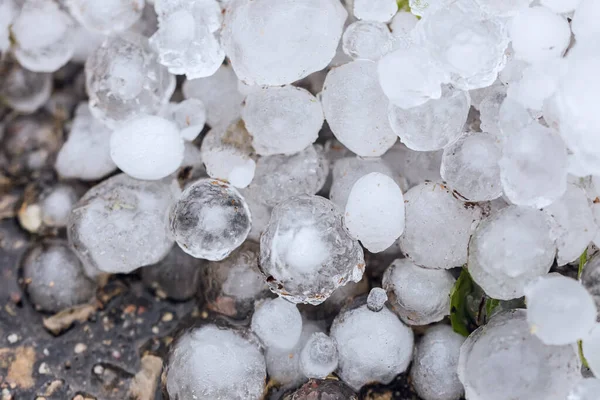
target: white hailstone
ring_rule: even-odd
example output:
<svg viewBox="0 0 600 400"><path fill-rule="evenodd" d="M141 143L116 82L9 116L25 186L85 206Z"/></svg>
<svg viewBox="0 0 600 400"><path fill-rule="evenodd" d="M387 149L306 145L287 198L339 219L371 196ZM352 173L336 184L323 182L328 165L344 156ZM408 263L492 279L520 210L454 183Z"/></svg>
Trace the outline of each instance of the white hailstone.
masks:
<svg viewBox="0 0 600 400"><path fill-rule="evenodd" d="M262 399L265 388L266 368L264 357L259 345L243 333L232 329L225 329L209 324L185 333L173 346L166 369L166 389L170 398L188 399L201 398L211 399L254 400Z"/></svg>
<svg viewBox="0 0 600 400"><path fill-rule="evenodd" d="M598 15L600 15L600 3L594 0L581 0L575 11L571 25L572 30L578 40L589 39L593 39L600 31L600 26L597 22Z"/></svg>
<svg viewBox="0 0 600 400"><path fill-rule="evenodd" d="M170 207L180 193L175 182L159 181L138 181L122 173L106 180L89 190L79 201L73 209L69 217L68 232L69 242L87 267L110 273L128 273L142 266L154 264L167 255L173 245L165 223Z"/></svg>
<svg viewBox="0 0 600 400"><path fill-rule="evenodd" d="M201 258L213 261L219 261L224 259L244 242L251 228L251 214L244 199L235 188L222 181L207 179L200 179L185 189L180 197L170 210L169 223L168 227L172 236L180 247L187 253L197 258Z"/></svg>
<svg viewBox="0 0 600 400"><path fill-rule="evenodd" d="M563 345L572 344L587 336L594 326L596 322L597 309L593 298L581 283L574 279L556 274L551 274L538 278L527 285L524 290L527 306L527 319L532 333L536 335L543 343L550 345Z"/></svg>
<svg viewBox="0 0 600 400"><path fill-rule="evenodd" d="M190 98L177 103L169 103L165 108L161 116L170 120L176 124L181 136L185 141L190 142L194 141L202 131L205 125L207 112L203 102L200 100L194 98Z"/></svg>
<svg viewBox="0 0 600 400"><path fill-rule="evenodd" d="M7 68L2 80L0 80L0 96L7 105L16 111L26 114L30 114L34 112L44 105L49 99L51 95L53 86L52 75L47 73L42 73L32 72L22 67L15 62L11 67Z"/></svg>
<svg viewBox="0 0 600 400"><path fill-rule="evenodd" d="M388 122L386 116L388 100L381 89L377 77L377 63L366 60L356 60L331 70L327 75L322 93L322 104L326 119L335 137L344 145L359 156L368 157L377 157L386 152L394 143L397 139Z"/></svg>
<svg viewBox="0 0 600 400"><path fill-rule="evenodd" d="M343 381L356 391L368 383L379 382L386 384L390 383L394 377L407 369L412 357L414 342L414 338L412 330L402 323L392 312L385 308L378 312L371 311L364 305L355 309L343 311L336 317L332 325L330 335L337 344L339 364L337 374Z"/></svg>
<svg viewBox="0 0 600 400"><path fill-rule="evenodd" d="M26 0L23 5L19 14L12 23L10 29L16 43L13 50L15 57L24 68L36 72L54 72L67 63L73 54L74 48L72 33L75 25L69 14L64 11L54 1L38 0Z"/></svg>
<svg viewBox="0 0 600 400"><path fill-rule="evenodd" d="M346 54L354 59L364 59L376 61L392 50L393 44L393 37L388 27L384 23L371 21L356 21L348 26L345 31L342 38L343 50Z"/></svg>
<svg viewBox="0 0 600 400"><path fill-rule="evenodd" d="M325 334L320 332L315 332L308 340L304 346L300 354L300 366L303 373L306 377L324 379L336 369L338 365L338 354L335 341Z"/></svg>
<svg viewBox="0 0 600 400"><path fill-rule="evenodd" d="M252 317L251 326L252 331L258 336L267 349L272 348L282 350L289 350L295 347L300 338L302 330L302 318L297 306L281 298L263 300L263 303L258 304Z"/></svg>
<svg viewBox="0 0 600 400"><path fill-rule="evenodd" d="M385 272L382 281L383 288L387 291L391 306L404 322L410 325L425 325L440 321L450 313L450 293L456 281L449 271L443 270L426 269L418 266L408 259L396 259Z"/></svg>
<svg viewBox="0 0 600 400"><path fill-rule="evenodd" d="M512 46L515 52L515 57L531 63L544 62L561 57L570 43L571 33L568 21L562 16L556 14L546 7L537 6L526 9L515 16L509 26L512 42Z"/></svg>
<svg viewBox="0 0 600 400"><path fill-rule="evenodd" d="M92 0L66 0L66 4L74 18L87 29L107 35L125 31L135 23L141 17L145 4L144 0L104 0L100 1Z"/></svg>
<svg viewBox="0 0 600 400"><path fill-rule="evenodd" d="M499 163L503 190L508 199L514 204L539 208L546 207L562 196L566 189L567 183L567 150L562 138L553 130L536 123L521 131L509 134L504 143L502 157Z"/></svg>
<svg viewBox="0 0 600 400"><path fill-rule="evenodd" d="M450 86L444 86L441 97L437 99L432 99L421 105L412 108L406 109L390 104L388 111L388 118L393 131L400 137L401 142L411 149L419 151L432 151L441 149L453 142L461 136L468 114L470 106L470 98L468 92L456 89Z"/></svg>
<svg viewBox="0 0 600 400"><path fill-rule="evenodd" d="M465 203L457 198L445 185L438 183L425 182L414 187L405 193L405 230L400 239L400 246L404 254L418 265L428 268L441 269L447 269L463 265L467 260L467 250L469 239L474 228L481 218L481 209L477 206Z"/></svg>
<svg viewBox="0 0 600 400"><path fill-rule="evenodd" d="M381 58L377 65L377 72L380 86L390 103L398 107L407 109L421 105L432 99L439 99L442 94L441 84L445 79L445 73L437 67L428 53L419 46L410 46L397 49Z"/></svg>
<svg viewBox="0 0 600 400"><path fill-rule="evenodd" d="M85 68L87 93L90 97L89 103L93 115L109 126L114 127L130 118L144 114L154 115L167 103L175 88L175 79L163 66L159 64L156 56L149 46L146 38L134 33L129 32L121 35L107 38L100 47L93 52L86 62Z"/></svg>
<svg viewBox="0 0 600 400"><path fill-rule="evenodd" d="M344 214L344 223L350 235L361 242L364 247L373 253L378 253L390 247L400 236L404 229L404 198L401 190L391 177L377 172L373 172L363 176L354 183L348 197Z"/></svg>
<svg viewBox="0 0 600 400"><path fill-rule="evenodd" d="M67 227L69 215L73 207L80 197L76 190L71 186L63 184L59 184L54 187L46 194L41 203L43 225L55 227Z"/></svg>
<svg viewBox="0 0 600 400"><path fill-rule="evenodd" d="M251 144L251 137L247 131L242 121L239 121L230 125L225 125L213 127L205 136L202 142L201 149L202 159L205 164L208 175L213 178L225 180L229 182L234 186L238 188L244 188L248 186L253 179L255 174L256 164L253 158L254 149Z"/></svg>
<svg viewBox="0 0 600 400"><path fill-rule="evenodd" d="M291 83L326 67L333 57L342 34L343 26L348 14L338 0L306 0L300 3L294 0L280 0L276 2L268 0L239 0L230 6L225 15L222 42L225 50L238 77L247 84L278 86Z"/></svg>
<svg viewBox="0 0 600 400"><path fill-rule="evenodd" d="M408 188L427 181L441 181L440 170L443 153L443 151L425 152L411 150L400 142L395 145L383 156L383 160L403 177L407 180Z"/></svg>
<svg viewBox="0 0 600 400"><path fill-rule="evenodd" d="M540 4L550 9L554 12L559 14L563 14L568 13L574 11L578 7L582 0L540 0Z"/></svg>
<svg viewBox="0 0 600 400"><path fill-rule="evenodd" d="M535 336L531 334L526 319L526 311L521 309L499 312L485 325L480 327L469 336L461 347L458 365L458 376L465 389L466 398L470 400L505 400L509 398L535 400L564 400L574 383L580 379L580 364L575 346L550 346L543 343Z"/></svg>
<svg viewBox="0 0 600 400"><path fill-rule="evenodd" d="M222 65L213 75L209 77L190 80L186 80L183 84L182 88L183 94L186 99L195 98L201 100L205 105L207 112L207 123L212 127L223 125L227 125L238 119L241 115L241 105L245 97L238 89L238 80L230 65Z"/></svg>
<svg viewBox="0 0 600 400"><path fill-rule="evenodd" d="M367 305L370 311L379 312L385 307L385 303L389 300L387 294L385 290L381 288L373 288L369 293L367 299Z"/></svg>
<svg viewBox="0 0 600 400"><path fill-rule="evenodd" d="M315 142L324 121L323 111L319 101L307 90L291 86L271 87L260 88L247 95L242 111L242 115L246 128L252 137L252 144L257 154L265 156L277 154L292 154L300 152Z"/></svg>
<svg viewBox="0 0 600 400"><path fill-rule="evenodd" d="M7 51L10 47L10 31L9 31L11 23L18 14L19 10L14 0L2 0L0 3L0 52L3 53Z"/></svg>
<svg viewBox="0 0 600 400"><path fill-rule="evenodd" d="M507 61L505 66L499 74L498 78L500 82L505 85L509 85L521 79L523 72L530 64L524 61L519 59L514 56L514 50L510 46L506 52L507 57Z"/></svg>
<svg viewBox="0 0 600 400"><path fill-rule="evenodd" d="M541 211L535 209L515 206L508 206L496 212L481 222L472 237L469 246L468 269L475 282L483 288L486 293L493 298L507 300L518 298L524 295L524 287L538 277L547 274L555 258L556 246L551 235L551 226L548 217Z"/></svg>
<svg viewBox="0 0 600 400"><path fill-rule="evenodd" d="M399 9L396 0L353 0L353 13L356 18L367 21L374 21L386 23L389 22Z"/></svg>
<svg viewBox="0 0 600 400"><path fill-rule="evenodd" d="M491 129L490 133L494 132L498 134L502 134L503 139L512 134L528 130L530 126L537 125L539 121L528 110L519 103L509 97L505 97L500 106L498 111L498 115L494 117L496 125Z"/></svg>
<svg viewBox="0 0 600 400"><path fill-rule="evenodd" d="M248 235L248 239L256 242L260 242L260 237L267 226L269 222L271 213L271 207L263 204L260 198L260 193L256 193L255 191L250 191L246 189L239 189L240 194L244 197L249 208L252 219L252 228Z"/></svg>
<svg viewBox="0 0 600 400"><path fill-rule="evenodd" d="M557 89L560 77L566 72L566 61L562 58L549 60L543 63L539 63L529 66L523 70L521 79L511 84L508 88L507 95L518 102L526 108L534 110L542 110L545 100L552 96Z"/></svg>
<svg viewBox="0 0 600 400"><path fill-rule="evenodd" d="M393 38L393 49L403 48L407 48L413 45L413 39L411 34L416 25L417 25L418 19L415 15L410 12L403 11L399 11L393 18L389 25Z"/></svg>
<svg viewBox="0 0 600 400"><path fill-rule="evenodd" d="M222 10L216 0L157 0L154 5L158 19L158 29L150 39L150 44L156 49L161 64L167 67L172 74L185 74L188 79L202 78L214 74L221 65L225 57L225 53L219 41L219 36L222 19Z"/></svg>
<svg viewBox="0 0 600 400"><path fill-rule="evenodd" d="M568 184L566 192L557 200L543 210L555 221L556 241L558 250L557 257L557 262L559 266L565 265L571 262L576 261L594 238L598 232L598 228L595 223L592 208L584 190L572 184Z"/></svg>
<svg viewBox="0 0 600 400"><path fill-rule="evenodd" d="M483 132L494 134L501 134L500 119L500 111L503 104L504 104L507 97L507 87L503 85L494 85L492 89L488 91L486 96L481 100L478 109L480 112L480 119L481 123L480 127Z"/></svg>
<svg viewBox="0 0 600 400"><path fill-rule="evenodd" d="M89 30L80 24L78 22L74 28L73 37L74 43L74 50L73 55L70 61L79 64L84 64L88 58L96 48L100 47L100 46L107 36L97 32Z"/></svg>
<svg viewBox="0 0 600 400"><path fill-rule="evenodd" d="M504 0L500 1L492 0L475 0L481 8L483 12L492 16L499 17L513 17L529 7L533 0Z"/></svg>
<svg viewBox="0 0 600 400"><path fill-rule="evenodd" d="M580 381L570 392L566 400L596 400L598 397L598 393L600 393L600 379L594 378L588 378Z"/></svg>
<svg viewBox="0 0 600 400"><path fill-rule="evenodd" d="M499 137L488 133L471 132L464 135L444 149L441 166L441 175L450 187L459 192L462 197L474 202L494 200L502 195L502 187L500 179L500 169L498 163L501 157L502 148Z"/></svg>
<svg viewBox="0 0 600 400"><path fill-rule="evenodd" d="M587 338L584 338L582 345L583 353L586 359L591 370L596 376L600 375L600 323L596 323L594 327L589 334Z"/></svg>
<svg viewBox="0 0 600 400"><path fill-rule="evenodd" d="M460 348L465 338L453 331L452 327L445 325L437 325L428 329L425 334L417 344L413 362L410 372L411 382L416 391L423 400L458 400L464 394L464 388L458 377L457 370Z"/></svg>
<svg viewBox="0 0 600 400"><path fill-rule="evenodd" d="M296 304L301 302L318 305L327 299L333 291L350 281L357 282L361 279L365 268L363 252L358 242L350 237L342 223L342 217L332 202L319 196L302 195L290 198L273 208L269 224L261 237L261 250L260 267L272 291Z"/></svg>
<svg viewBox="0 0 600 400"><path fill-rule="evenodd" d="M182 163L184 154L184 142L180 135L179 130L175 124L168 120L157 116L146 115L130 119L113 132L110 141L110 154L112 159L121 170L136 179L155 180L161 179L176 171Z"/></svg>

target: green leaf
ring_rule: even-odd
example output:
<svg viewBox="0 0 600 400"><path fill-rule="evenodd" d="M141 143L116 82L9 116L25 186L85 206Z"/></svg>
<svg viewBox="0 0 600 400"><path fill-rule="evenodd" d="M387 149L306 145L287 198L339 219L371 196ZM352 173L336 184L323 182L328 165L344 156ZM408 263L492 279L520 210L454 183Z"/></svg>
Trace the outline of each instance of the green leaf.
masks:
<svg viewBox="0 0 600 400"><path fill-rule="evenodd" d="M500 300L495 299L491 298L487 298L485 303L486 317L489 320L495 308L500 305Z"/></svg>
<svg viewBox="0 0 600 400"><path fill-rule="evenodd" d="M583 351L582 342L580 339L578 342L578 346L579 354L582 364L587 368L589 368L588 362L584 356Z"/></svg>
<svg viewBox="0 0 600 400"><path fill-rule="evenodd" d="M587 261L587 248L586 248L579 258L579 265L577 278L580 279L585 265Z"/></svg>
<svg viewBox="0 0 600 400"><path fill-rule="evenodd" d="M398 7L399 11L410 11L409 0L397 0Z"/></svg>
<svg viewBox="0 0 600 400"><path fill-rule="evenodd" d="M471 330L469 327L472 323L467 311L467 298L474 288L474 284L470 275L467 269L463 268L461 273L450 293L450 304L451 308L450 313L450 319L453 330L458 333L466 337L470 334Z"/></svg>

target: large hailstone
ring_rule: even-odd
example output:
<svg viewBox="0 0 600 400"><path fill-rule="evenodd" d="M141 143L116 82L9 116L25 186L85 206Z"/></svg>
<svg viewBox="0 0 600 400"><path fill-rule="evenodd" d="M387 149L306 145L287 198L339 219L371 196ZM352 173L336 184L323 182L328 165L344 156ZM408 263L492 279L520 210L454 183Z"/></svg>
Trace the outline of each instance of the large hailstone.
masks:
<svg viewBox="0 0 600 400"><path fill-rule="evenodd" d="M379 382L386 384L390 383L395 376L405 371L410 363L413 352L414 338L412 330L402 323L395 314L385 308L378 312L374 312L368 309L367 304L357 308L341 312L335 319L332 325L330 336L337 342L339 365L337 372L341 379L356 391L368 383Z"/></svg>
<svg viewBox="0 0 600 400"><path fill-rule="evenodd" d="M298 303L320 304L328 298L334 290L350 281L357 282L361 279L365 268L363 252L358 242L349 236L342 222L342 217L332 202L319 196L302 195L290 198L279 204L273 209L268 227L261 237L261 249L260 268L266 277L272 291L293 302Z"/></svg>
<svg viewBox="0 0 600 400"><path fill-rule="evenodd" d="M324 379L336 369L338 365L338 356L337 347L335 341L325 334L321 332L315 332L308 340L304 346L300 355L300 367L305 376L309 378L319 378Z"/></svg>
<svg viewBox="0 0 600 400"><path fill-rule="evenodd" d="M94 0L66 0L66 4L74 18L87 29L107 35L121 32L126 30L139 20L144 9L145 0L104 0L100 1Z"/></svg>
<svg viewBox="0 0 600 400"><path fill-rule="evenodd" d="M251 228L251 214L244 199L235 188L223 181L208 179L200 179L188 187L173 206L170 212L169 221L169 229L177 244L187 253L197 258L201 258L213 261L221 261L244 242Z"/></svg>
<svg viewBox="0 0 600 400"><path fill-rule="evenodd" d="M120 174L106 180L89 190L75 206L69 218L68 231L69 242L87 267L109 273L128 273L142 266L158 263L170 250L174 242L169 236L165 222L171 205L179 195L180 191L175 182L159 181L138 181L124 174Z"/></svg>
<svg viewBox="0 0 600 400"><path fill-rule="evenodd" d="M325 68L334 56L348 13L338 0L307 0L300 2L293 0L239 0L230 5L225 15L222 42L225 50L238 77L247 84L277 86L291 83L307 76L311 73Z"/></svg>
<svg viewBox="0 0 600 400"><path fill-rule="evenodd" d="M387 108L389 102L382 90L377 77L377 64L367 60L357 60L333 69L327 75L322 93L322 101L325 117L336 138L349 149L358 155L364 157L377 157L385 153L396 141L396 137L387 119Z"/></svg>
<svg viewBox="0 0 600 400"><path fill-rule="evenodd" d="M489 322L472 333L461 347L458 368L458 375L465 388L466 397L470 400L505 400L509 398L535 400L564 400L572 386L580 377L580 364L577 353L576 347L570 345L562 346L551 346L543 344L536 336L531 334L526 319L526 310L519 309L502 312L494 316Z"/></svg>
<svg viewBox="0 0 600 400"><path fill-rule="evenodd" d="M502 209L484 220L477 228L469 244L468 270L475 281L492 298L507 300L518 298L524 295L524 287L538 277L547 274L555 258L556 246L551 236L551 227L548 217L542 212L532 208L510 206Z"/></svg>
<svg viewBox="0 0 600 400"><path fill-rule="evenodd" d="M265 347L269 349L288 350L292 349L298 342L300 338L302 330L302 317L296 305L282 298L279 297L274 299L268 299L258 304L252 317L251 326L252 331L260 338Z"/></svg>

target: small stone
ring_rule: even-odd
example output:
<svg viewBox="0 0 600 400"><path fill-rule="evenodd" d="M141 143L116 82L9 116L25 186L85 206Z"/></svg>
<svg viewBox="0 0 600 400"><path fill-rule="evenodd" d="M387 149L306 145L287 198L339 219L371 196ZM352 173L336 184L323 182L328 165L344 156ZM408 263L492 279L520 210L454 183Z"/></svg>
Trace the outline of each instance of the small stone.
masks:
<svg viewBox="0 0 600 400"><path fill-rule="evenodd" d="M18 335L13 333L8 336L8 342L11 344L13 344L19 341L19 337Z"/></svg>
<svg viewBox="0 0 600 400"><path fill-rule="evenodd" d="M104 367L101 365L95 365L93 369L94 374L98 375L102 375L104 371Z"/></svg>
<svg viewBox="0 0 600 400"><path fill-rule="evenodd" d="M80 354L86 351L87 350L87 346L86 345L82 343L78 343L77 345L76 343L74 350L76 354Z"/></svg>
<svg viewBox="0 0 600 400"><path fill-rule="evenodd" d="M163 315L162 320L164 322L169 322L173 320L173 314L169 312L168 312Z"/></svg>
<svg viewBox="0 0 600 400"><path fill-rule="evenodd" d="M38 372L39 373L43 375L47 375L50 374L50 369L47 363L43 362L39 367Z"/></svg>
<svg viewBox="0 0 600 400"><path fill-rule="evenodd" d="M381 311L384 307L388 299L387 294L385 290L381 288L373 288L370 292L367 299L367 304L368 308L372 311L377 312Z"/></svg>

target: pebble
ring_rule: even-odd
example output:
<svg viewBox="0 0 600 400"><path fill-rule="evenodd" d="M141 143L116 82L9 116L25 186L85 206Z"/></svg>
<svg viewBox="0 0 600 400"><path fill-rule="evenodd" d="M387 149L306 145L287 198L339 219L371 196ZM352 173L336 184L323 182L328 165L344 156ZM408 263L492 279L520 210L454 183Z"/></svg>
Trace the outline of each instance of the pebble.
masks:
<svg viewBox="0 0 600 400"><path fill-rule="evenodd" d="M86 351L87 350L87 346L86 345L82 343L75 344L74 351L76 354L80 354Z"/></svg>
<svg viewBox="0 0 600 400"><path fill-rule="evenodd" d="M13 344L19 341L19 337L18 335L13 333L14 334L10 334L7 339L10 344Z"/></svg>

